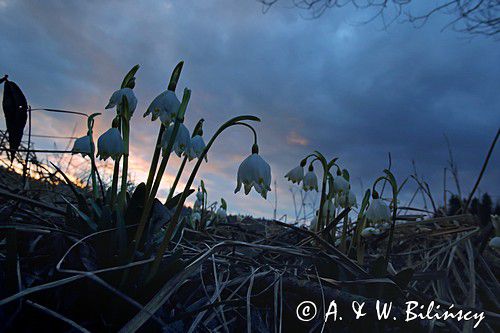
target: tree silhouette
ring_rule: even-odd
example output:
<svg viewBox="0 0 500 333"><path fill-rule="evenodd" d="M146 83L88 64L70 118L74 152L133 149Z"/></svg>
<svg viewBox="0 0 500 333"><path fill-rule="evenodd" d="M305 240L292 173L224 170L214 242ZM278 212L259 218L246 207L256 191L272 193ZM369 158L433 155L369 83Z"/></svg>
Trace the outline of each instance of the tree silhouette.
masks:
<svg viewBox="0 0 500 333"><path fill-rule="evenodd" d="M498 34L500 31L500 0L452 0L428 1L400 0L256 0L264 4L264 11L267 11L272 6L278 3L289 3L298 8L303 9L309 12L313 18L319 17L327 10L331 8L339 8L349 6L367 11L372 10L373 12L368 20L364 23L379 19L384 28L401 18L406 21L418 26L424 25L430 17L440 14L450 15L451 19L443 29L450 27L461 32L491 36Z"/></svg>
<svg viewBox="0 0 500 333"><path fill-rule="evenodd" d="M490 216L492 213L492 201L490 196L486 193L482 195L482 198L481 203L478 208L478 212L477 215L479 216L481 223L483 226L488 224L490 220Z"/></svg>
<svg viewBox="0 0 500 333"><path fill-rule="evenodd" d="M461 209L462 205L462 200L456 195L452 195L449 200L448 206L448 210L447 215L450 216L458 214Z"/></svg>

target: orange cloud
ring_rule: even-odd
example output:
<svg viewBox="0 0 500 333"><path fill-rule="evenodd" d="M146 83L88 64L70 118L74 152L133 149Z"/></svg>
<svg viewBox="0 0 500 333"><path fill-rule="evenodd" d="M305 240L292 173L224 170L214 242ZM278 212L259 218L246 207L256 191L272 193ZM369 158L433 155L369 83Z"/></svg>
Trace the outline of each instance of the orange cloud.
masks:
<svg viewBox="0 0 500 333"><path fill-rule="evenodd" d="M286 138L287 139L287 143L293 145L307 146L309 142L310 141L303 137L295 131L293 131L289 133Z"/></svg>

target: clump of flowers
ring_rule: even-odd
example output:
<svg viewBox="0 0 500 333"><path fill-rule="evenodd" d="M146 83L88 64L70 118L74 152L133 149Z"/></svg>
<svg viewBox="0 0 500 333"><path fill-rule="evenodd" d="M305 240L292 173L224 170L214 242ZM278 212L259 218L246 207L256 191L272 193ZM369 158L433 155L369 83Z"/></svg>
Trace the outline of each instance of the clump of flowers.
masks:
<svg viewBox="0 0 500 333"><path fill-rule="evenodd" d="M151 116L151 121L160 120L158 135L146 183L139 184L132 196L128 194L128 167L130 136L130 121L138 105L138 100L134 92L136 74L140 66L134 66L125 76L119 89L113 92L105 109L115 110L115 116L110 127L98 138L96 155L92 129L96 114L89 117L87 134L75 141L72 152L91 159L92 167L93 203L87 207L83 199L77 213L94 229L99 228L100 219L105 218L103 212L113 219L122 245L122 252L119 256L130 262L135 259L142 244L150 244L149 240L144 242L144 234L149 237L148 230L155 230L155 242L159 244L154 261L149 268L148 280L155 276L162 257L178 227L182 227L181 214L185 201L192 192L191 188L203 160L208 162L207 155L210 149L222 132L231 127L242 126L249 128L253 134L252 154L240 164L237 174L237 193L243 184L245 195L253 188L265 199L270 189L271 169L268 163L259 155L256 130L249 122L260 122L259 118L249 115L237 116L222 124L206 144L203 135L203 119L199 120L191 133L184 123L191 94L189 89L184 89L182 100L178 99L175 91L184 62L180 62L173 70L167 89L159 94L149 105L143 117ZM157 193L172 152L183 159L164 205L168 212L169 221L159 220L161 233L157 232L159 225L152 226L151 214L153 207L158 207ZM227 221L227 203L223 198L218 209L208 214L206 190L202 181L202 189L198 191L189 222L193 223L203 230L206 220ZM103 194L99 195L97 180L99 176L94 160L96 156L104 160L111 158L114 163L112 182L111 187L105 191L100 184ZM123 244L125 237L124 223L127 218L130 205L140 207L135 233L130 244ZM194 162L184 188L174 197L177 186L187 163ZM128 274L126 269L122 281L126 281ZM121 175L121 186L118 185Z"/></svg>

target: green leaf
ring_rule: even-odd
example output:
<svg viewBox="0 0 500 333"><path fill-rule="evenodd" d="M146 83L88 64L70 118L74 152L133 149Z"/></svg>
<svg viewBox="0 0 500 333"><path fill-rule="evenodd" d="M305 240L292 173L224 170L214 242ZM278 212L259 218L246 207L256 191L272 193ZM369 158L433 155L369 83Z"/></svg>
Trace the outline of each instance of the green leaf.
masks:
<svg viewBox="0 0 500 333"><path fill-rule="evenodd" d="M227 210L227 205L226 201L222 198L221 199L221 207L225 210Z"/></svg>
<svg viewBox="0 0 500 333"><path fill-rule="evenodd" d="M63 196L61 196L64 201L84 220L88 225L92 231L97 231L98 227L96 223L86 214L79 209L70 202Z"/></svg>
<svg viewBox="0 0 500 333"><path fill-rule="evenodd" d="M141 217L142 211L144 207L146 198L146 187L145 183L140 183L136 188L128 204L125 215L125 225L128 226L138 223Z"/></svg>
<svg viewBox="0 0 500 333"><path fill-rule="evenodd" d="M203 118L201 119L200 119L193 130L192 134L192 138L193 137L197 135L199 135L201 136L203 131L202 128L204 120Z"/></svg>
<svg viewBox="0 0 500 333"><path fill-rule="evenodd" d="M347 169L343 169L342 172L342 174L343 178L347 180L348 181L350 181L350 177L349 173Z"/></svg>
<svg viewBox="0 0 500 333"><path fill-rule="evenodd" d="M165 205L168 209L172 209L176 207L182 195L182 193L179 193L166 202ZM194 189L190 189L187 194L186 198L190 196L195 191Z"/></svg>
<svg viewBox="0 0 500 333"><path fill-rule="evenodd" d="M368 205L371 194L371 193L370 189L367 189L364 196L359 213L359 214L363 214Z"/></svg>
<svg viewBox="0 0 500 333"><path fill-rule="evenodd" d="M129 88L133 89L135 85L135 77L134 77L140 66L137 64L130 70L124 78L122 83L121 86L122 90L124 88Z"/></svg>
<svg viewBox="0 0 500 333"><path fill-rule="evenodd" d="M180 77L181 72L183 67L184 61L180 61L176 66L173 71L171 75L170 81L167 89L175 92L178 81Z"/></svg>

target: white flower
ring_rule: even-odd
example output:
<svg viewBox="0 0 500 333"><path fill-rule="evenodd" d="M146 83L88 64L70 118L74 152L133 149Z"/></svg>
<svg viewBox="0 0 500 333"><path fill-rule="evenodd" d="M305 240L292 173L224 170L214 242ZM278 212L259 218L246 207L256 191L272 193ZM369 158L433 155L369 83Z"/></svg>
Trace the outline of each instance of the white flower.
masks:
<svg viewBox="0 0 500 333"><path fill-rule="evenodd" d="M196 199L194 203L193 208L194 211L198 211L201 210L202 205L202 201L198 199Z"/></svg>
<svg viewBox="0 0 500 333"><path fill-rule="evenodd" d="M234 193L237 193L241 188L243 183L245 195L249 193L252 187L266 200L267 192L271 190L270 183L271 185L271 170L269 164L263 160L261 156L256 152L254 152L243 161L239 167L237 175L237 186Z"/></svg>
<svg viewBox="0 0 500 333"><path fill-rule="evenodd" d="M220 206L216 213L217 219L221 220L225 220L227 218L227 214L226 210L221 207Z"/></svg>
<svg viewBox="0 0 500 333"><path fill-rule="evenodd" d="M105 160L110 157L115 160L122 155L125 151L123 140L120 133L117 128L111 128L101 135L98 140L98 152L97 156L99 156L101 160Z"/></svg>
<svg viewBox="0 0 500 333"><path fill-rule="evenodd" d="M349 183L344 177L340 176L336 176L335 178L334 176L333 187L333 191L336 193L346 192L350 189L350 185Z"/></svg>
<svg viewBox="0 0 500 333"><path fill-rule="evenodd" d="M143 117L149 116L147 115L152 114L152 119L153 121L160 117L161 122L167 127L170 123L176 116L181 103L174 92L169 90L166 90L156 97L152 102Z"/></svg>
<svg viewBox="0 0 500 333"><path fill-rule="evenodd" d="M189 160L200 157L205 148L205 143L201 135L195 135L195 136L191 138L191 145L187 155ZM205 154L205 159L207 162L207 157Z"/></svg>
<svg viewBox="0 0 500 333"><path fill-rule="evenodd" d="M318 182L316 174L315 175L314 171L310 170L305 175L303 179L303 189L306 191L314 190L318 191Z"/></svg>
<svg viewBox="0 0 500 333"><path fill-rule="evenodd" d="M310 223L309 230L312 231L316 231L318 221L318 217L316 216L314 216Z"/></svg>
<svg viewBox="0 0 500 333"><path fill-rule="evenodd" d="M198 223L201 221L201 214L198 212L193 212L190 217L191 225L192 223L193 227Z"/></svg>
<svg viewBox="0 0 500 333"><path fill-rule="evenodd" d="M341 207L345 209L345 208L349 207L349 208L353 207L357 207L357 202L355 194L352 191L348 190L346 192L342 192L337 195L336 198L336 203Z"/></svg>
<svg viewBox="0 0 500 333"><path fill-rule="evenodd" d="M489 243L489 246L492 248L496 250L500 250L500 237L497 236L497 237L492 238Z"/></svg>
<svg viewBox="0 0 500 333"><path fill-rule="evenodd" d="M373 199L368 208L366 212L366 217L370 220L374 222L389 221L391 220L391 215L389 207L388 207L382 199L378 198L379 199Z"/></svg>
<svg viewBox="0 0 500 333"><path fill-rule="evenodd" d="M389 230L391 228L391 224L387 222L384 222L384 223L380 225L380 228L383 230Z"/></svg>
<svg viewBox="0 0 500 333"><path fill-rule="evenodd" d="M200 202L202 201L204 197L203 192L198 189L197 194L196 192L196 197Z"/></svg>
<svg viewBox="0 0 500 333"><path fill-rule="evenodd" d="M89 135L87 135L82 137L75 140L74 145L72 149L72 154L76 154L80 153L83 157L92 155L95 148L92 139Z"/></svg>
<svg viewBox="0 0 500 333"><path fill-rule="evenodd" d="M128 103L129 113L130 111L130 116L133 115L137 105L137 99L132 89L130 88L123 88L114 92L110 98L108 105L104 108L108 109L112 108L116 106L118 114L121 114L122 100L123 96L125 96Z"/></svg>
<svg viewBox="0 0 500 333"><path fill-rule="evenodd" d="M180 123L176 137L173 146L173 150L180 158L183 153L187 154L191 146L191 139L189 131L184 124ZM163 134L161 142L161 145L163 149L163 153L165 154L171 136L173 131L174 124L171 124Z"/></svg>
<svg viewBox="0 0 500 333"><path fill-rule="evenodd" d="M325 202L323 208L323 215L326 219L327 215L329 218L333 218L335 215L336 204L330 199Z"/></svg>
<svg viewBox="0 0 500 333"><path fill-rule="evenodd" d="M286 178L293 183L297 183L298 184L303 180L304 176L304 171L303 167L299 165L299 166L296 167L288 172L285 176L285 178Z"/></svg>
<svg viewBox="0 0 500 333"><path fill-rule="evenodd" d="M362 230L361 235L364 238L370 238L375 236L379 234L380 232L379 230L373 227L367 227Z"/></svg>

